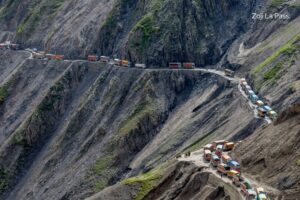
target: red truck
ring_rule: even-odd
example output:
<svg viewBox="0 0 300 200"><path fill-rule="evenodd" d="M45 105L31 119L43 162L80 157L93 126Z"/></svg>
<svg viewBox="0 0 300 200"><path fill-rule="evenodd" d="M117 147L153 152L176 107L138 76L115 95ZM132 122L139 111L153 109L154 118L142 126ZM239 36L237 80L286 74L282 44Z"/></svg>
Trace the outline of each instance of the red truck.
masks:
<svg viewBox="0 0 300 200"><path fill-rule="evenodd" d="M183 68L186 69L194 69L195 67L195 63L183 63Z"/></svg>
<svg viewBox="0 0 300 200"><path fill-rule="evenodd" d="M173 62L169 63L169 68L172 69L180 69L182 67L181 63L176 62Z"/></svg>
<svg viewBox="0 0 300 200"><path fill-rule="evenodd" d="M52 55L51 58L53 60L59 60L57 61L63 60L64 56L65 55Z"/></svg>
<svg viewBox="0 0 300 200"><path fill-rule="evenodd" d="M94 55L88 55L88 61L93 62L99 61L98 60L98 56Z"/></svg>

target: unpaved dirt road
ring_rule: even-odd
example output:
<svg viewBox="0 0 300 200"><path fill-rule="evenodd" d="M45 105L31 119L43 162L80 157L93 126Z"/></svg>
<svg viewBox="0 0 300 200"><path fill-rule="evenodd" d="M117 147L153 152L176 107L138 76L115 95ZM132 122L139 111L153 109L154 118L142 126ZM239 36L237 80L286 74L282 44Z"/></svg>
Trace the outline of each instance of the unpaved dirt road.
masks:
<svg viewBox="0 0 300 200"><path fill-rule="evenodd" d="M192 162L196 165L200 167L201 166L206 166L205 171L207 171L213 174L217 177L222 181L231 185L235 188L240 195L240 199L246 199L242 193L241 192L239 188L233 185L231 179L227 178L229 177L223 176L221 177L217 170L211 166L209 162L205 161L203 158L203 149L201 149L190 153L192 154L188 157L183 156L182 154L180 158L177 159L180 161L185 161ZM253 187L255 188L259 187L263 187L268 194L270 194L269 198L271 199L270 196L272 196L274 200L279 200L280 198L280 191L270 186L263 183L259 182L248 174L244 173L243 172L243 176L250 181Z"/></svg>
<svg viewBox="0 0 300 200"><path fill-rule="evenodd" d="M227 178L229 177L223 176L221 177L220 175L215 168L212 167L209 162L206 162L203 158L203 149L191 152L191 154L188 158L183 155L177 160L182 161L186 161L191 162L200 167L201 167L205 166L206 168L204 170L211 173L220 178L220 181L227 183L229 185L233 185L231 186L235 187L232 183L231 179ZM240 188L235 188L236 190L239 194L240 195L239 200L244 200L246 199L243 195L239 189Z"/></svg>

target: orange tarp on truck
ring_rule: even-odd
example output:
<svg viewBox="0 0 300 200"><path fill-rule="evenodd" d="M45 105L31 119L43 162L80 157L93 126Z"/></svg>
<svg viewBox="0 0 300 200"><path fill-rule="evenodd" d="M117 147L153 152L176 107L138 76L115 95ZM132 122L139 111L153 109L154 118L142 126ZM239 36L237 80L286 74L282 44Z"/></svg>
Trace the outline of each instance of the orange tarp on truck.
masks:
<svg viewBox="0 0 300 200"><path fill-rule="evenodd" d="M195 67L195 63L183 63L183 68L188 69L194 69Z"/></svg>
<svg viewBox="0 0 300 200"><path fill-rule="evenodd" d="M222 160L222 162L227 164L228 162L232 160L231 157L225 154L223 154L221 158Z"/></svg>
<svg viewBox="0 0 300 200"><path fill-rule="evenodd" d="M225 151L229 151L233 149L235 144L233 142L229 142L224 144L224 149Z"/></svg>
<svg viewBox="0 0 300 200"><path fill-rule="evenodd" d="M125 60L121 60L121 65L127 67L129 67L129 61Z"/></svg>
<svg viewBox="0 0 300 200"><path fill-rule="evenodd" d="M52 55L52 59L57 60L63 60L64 56L62 55Z"/></svg>

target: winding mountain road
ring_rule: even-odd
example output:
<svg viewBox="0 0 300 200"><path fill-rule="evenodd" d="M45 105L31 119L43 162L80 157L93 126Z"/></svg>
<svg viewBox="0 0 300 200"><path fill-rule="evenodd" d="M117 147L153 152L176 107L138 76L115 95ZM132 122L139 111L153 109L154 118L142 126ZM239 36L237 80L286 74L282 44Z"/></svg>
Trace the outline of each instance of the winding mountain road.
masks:
<svg viewBox="0 0 300 200"><path fill-rule="evenodd" d="M196 166L201 167L205 166L204 171L211 173L220 179L220 183L222 182L227 183L224 185L225 191L227 188L227 192L232 191L233 187L239 195L239 200L246 200L246 199L242 193L238 188L233 185L231 179L230 179L226 176L221 176L217 171L217 170L212 167L209 162L206 162L203 158L203 149L201 149L199 150L193 152L192 151L190 156L186 157L185 158L183 154L179 159L178 157L178 161L185 161L194 163ZM231 193L230 195L235 195ZM228 188L229 187L231 188Z"/></svg>
<svg viewBox="0 0 300 200"><path fill-rule="evenodd" d="M217 75L234 83L238 84L238 89L241 94L245 99L248 103L249 107L253 110L254 118L262 118L258 116L257 110L257 106L252 103L241 87L239 83L241 79L242 78L235 76L236 77L232 77L226 76L224 72L219 70L213 69L204 68L184 69L178 69L160 68L161 69L155 68L147 68L143 70L150 71L171 71L169 70L176 71L199 71L213 74ZM86 60L82 60L79 59L75 60L64 60L62 61L75 63L78 62L89 62ZM25 52L29 53L29 57L27 59L34 59L33 56L33 52L28 50L20 50L20 52ZM268 124L272 124L272 120L266 116L264 119ZM115 65L111 62L107 63L112 66ZM26 60L25 58L25 60L19 65L22 65Z"/></svg>
<svg viewBox="0 0 300 200"><path fill-rule="evenodd" d="M206 167L204 170L213 174L220 179L220 180L228 184L224 186L233 186L229 189L232 189L232 187L238 192L240 196L239 200L244 200L246 199L239 188L233 185L231 179L230 179L226 176L221 176L217 171L217 169L212 167L209 162L208 162L203 159L203 155L204 151L202 147L200 150L198 150L191 152L190 156L186 157L184 155L180 155L182 156L176 160L181 161L185 161L194 163L197 166L202 167ZM281 200L280 193L280 191L264 183L260 182L255 179L250 175L246 173L243 173L243 177L250 181L253 188L263 187L268 194L272 194L272 198L271 199L270 195L268 199ZM222 152L225 153L226 155L226 152Z"/></svg>

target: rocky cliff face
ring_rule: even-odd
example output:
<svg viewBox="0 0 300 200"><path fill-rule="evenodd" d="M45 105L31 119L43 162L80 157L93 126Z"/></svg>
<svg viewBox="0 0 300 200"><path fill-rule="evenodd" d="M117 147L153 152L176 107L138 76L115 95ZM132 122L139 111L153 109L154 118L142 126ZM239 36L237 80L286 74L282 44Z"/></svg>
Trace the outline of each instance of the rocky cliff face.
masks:
<svg viewBox="0 0 300 200"><path fill-rule="evenodd" d="M247 30L250 14L255 8L256 4L254 0L249 0L242 2L234 0L226 1L184 0L169 1L161 0L138 1L126 0L99 0L81 1L59 0L54 1L39 0L35 1L1 1L1 32L2 38L10 37L26 46L36 47L50 51L65 54L72 57L85 56L91 53L97 53L103 55L117 56L129 59L135 62L144 62L155 67L164 66L173 61L192 61L203 66L217 63L234 40Z"/></svg>

